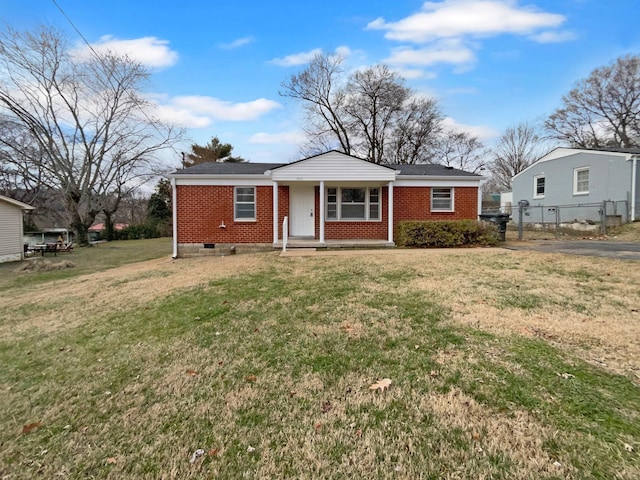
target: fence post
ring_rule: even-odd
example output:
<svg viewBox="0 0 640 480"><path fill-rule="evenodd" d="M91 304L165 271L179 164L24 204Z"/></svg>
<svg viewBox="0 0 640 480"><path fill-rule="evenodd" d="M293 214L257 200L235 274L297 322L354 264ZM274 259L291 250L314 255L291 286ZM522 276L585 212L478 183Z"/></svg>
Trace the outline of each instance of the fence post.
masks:
<svg viewBox="0 0 640 480"><path fill-rule="evenodd" d="M520 201L519 204L519 211L518 232L518 240L522 240L523 238L523 222L524 206Z"/></svg>
<svg viewBox="0 0 640 480"><path fill-rule="evenodd" d="M555 216L555 227L556 225L555 231L556 235L556 239L558 239L560 235L559 227L560 221L560 208L561 207L557 206L555 208L556 215Z"/></svg>
<svg viewBox="0 0 640 480"><path fill-rule="evenodd" d="M606 235L606 216L607 218L606 211L606 201L603 201L602 206L600 211L601 215L601 231L602 235Z"/></svg>

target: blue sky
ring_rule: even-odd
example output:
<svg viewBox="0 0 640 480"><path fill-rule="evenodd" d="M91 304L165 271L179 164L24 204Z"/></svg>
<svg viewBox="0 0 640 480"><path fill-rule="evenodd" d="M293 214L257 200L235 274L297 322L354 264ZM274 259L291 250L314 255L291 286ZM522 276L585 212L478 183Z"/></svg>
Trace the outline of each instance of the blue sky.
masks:
<svg viewBox="0 0 640 480"><path fill-rule="evenodd" d="M231 0L227 1L161 0L55 0L95 49L110 48L128 53L148 66L153 73L146 94L159 104L159 113L187 128L190 143L206 143L213 135L234 146L234 154L255 162L284 162L299 159L301 114L298 104L277 94L283 80L302 69L316 51L345 53L350 69L386 63L406 78L406 85L423 94L436 97L448 123L471 131L490 145L505 128L521 121L540 121L561 105L561 96L596 67L605 65L621 55L640 52L640 34L636 25L640 10L640 0L442 0L429 2L409 0L338 0L307 1ZM83 43L52 0L0 0L0 21L22 31L45 23L65 29L81 49Z"/></svg>

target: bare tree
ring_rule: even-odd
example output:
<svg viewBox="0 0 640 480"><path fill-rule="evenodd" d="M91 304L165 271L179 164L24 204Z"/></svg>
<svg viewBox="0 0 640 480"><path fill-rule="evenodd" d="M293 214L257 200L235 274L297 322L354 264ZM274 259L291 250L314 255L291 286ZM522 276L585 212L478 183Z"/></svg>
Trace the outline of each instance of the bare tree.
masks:
<svg viewBox="0 0 640 480"><path fill-rule="evenodd" d="M492 155L491 170L494 182L497 188L506 191L511 191L511 181L514 176L525 169L539 159L544 153L545 143L536 131L535 127L525 121L514 126L508 127L499 139L496 145L493 149Z"/></svg>
<svg viewBox="0 0 640 480"><path fill-rule="evenodd" d="M640 147L640 56L627 55L617 59L611 65L594 69L586 79L579 81L573 89L562 98L563 106L555 111L545 122L545 126L551 133L553 137L574 146L586 148L594 148L610 146L623 147Z"/></svg>
<svg viewBox="0 0 640 480"><path fill-rule="evenodd" d="M332 149L337 149L345 153L359 156L375 163L427 163L430 159L432 146L441 129L440 124L442 119L435 100L417 97L413 91L403 85L403 80L386 66L378 65L353 73L346 77L342 65L344 58L338 55L333 56L317 55L306 69L282 83L283 90L279 94L302 102L306 114L305 131L309 140L304 153L318 153Z"/></svg>
<svg viewBox="0 0 640 480"><path fill-rule="evenodd" d="M479 173L485 166L487 152L483 143L476 137L467 132L453 129L449 129L440 136L434 150L434 158L432 163L437 163L473 173Z"/></svg>
<svg viewBox="0 0 640 480"><path fill-rule="evenodd" d="M390 140L391 134L402 115L403 108L410 94L410 90L402 85L402 79L385 65L377 65L362 71L358 71L351 75L346 87L346 103L345 107L348 129L353 140L351 143L355 150L356 154L374 163L386 163L385 148Z"/></svg>
<svg viewBox="0 0 640 480"><path fill-rule="evenodd" d="M301 73L292 75L288 80L282 82L280 95L302 101L306 116L306 123L305 132L309 140L308 150L325 151L334 147L334 143L343 153L352 154L352 149L348 129L344 117L344 107L346 100L346 94L343 87L343 67L344 57L339 54L329 56L319 53Z"/></svg>
<svg viewBox="0 0 640 480"><path fill-rule="evenodd" d="M412 98L406 103L396 124L390 140L390 163L403 164L430 163L432 162L442 129L441 125L442 117L436 101L432 99L420 98Z"/></svg>
<svg viewBox="0 0 640 480"><path fill-rule="evenodd" d="M34 157L13 154L21 151L23 144L10 138L0 137L0 147L8 151L7 160L26 179L34 180L35 171L41 185L60 192L71 220L71 227L78 233L78 242L86 242L88 228L101 210L109 212L114 208L105 205L105 198L117 198L125 192L124 186L133 184L153 174L157 166L154 154L178 141L182 132L151 117L150 104L138 94L149 75L143 66L127 57L109 53L82 60L72 54L65 36L53 28L43 27L34 32L20 32L10 29L0 34L0 121L17 124L32 137L42 155Z"/></svg>

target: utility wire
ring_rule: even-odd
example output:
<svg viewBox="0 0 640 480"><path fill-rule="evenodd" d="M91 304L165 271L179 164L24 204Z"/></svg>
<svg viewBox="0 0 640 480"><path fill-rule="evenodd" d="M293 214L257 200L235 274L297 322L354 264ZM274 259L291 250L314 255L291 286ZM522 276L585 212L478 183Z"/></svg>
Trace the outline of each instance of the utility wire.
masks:
<svg viewBox="0 0 640 480"><path fill-rule="evenodd" d="M95 57L105 69L105 70L109 71L109 67L105 64L104 60L96 51L91 44L82 33L79 29L73 22L63 9L59 5L56 0L51 0L55 6L65 18L82 40L88 47ZM151 125L159 134L163 135L155 123L148 115L140 104L138 108L143 115L148 121ZM111 76L107 76L107 80L115 90L115 87L112 82Z"/></svg>

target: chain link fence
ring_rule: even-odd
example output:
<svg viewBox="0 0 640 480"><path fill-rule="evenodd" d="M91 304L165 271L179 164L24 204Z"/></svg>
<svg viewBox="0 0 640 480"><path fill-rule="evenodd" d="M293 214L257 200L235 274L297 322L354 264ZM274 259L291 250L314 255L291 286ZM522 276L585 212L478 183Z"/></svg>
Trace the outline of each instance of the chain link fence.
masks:
<svg viewBox="0 0 640 480"><path fill-rule="evenodd" d="M629 201L624 200L620 201L607 201L596 203L590 203L558 205L530 205L526 202L521 202L512 208L511 215L511 220L508 231L513 233L508 236L512 238L515 231L518 239L529 239L570 236L592 236L605 235L611 228L618 227L630 221Z"/></svg>

